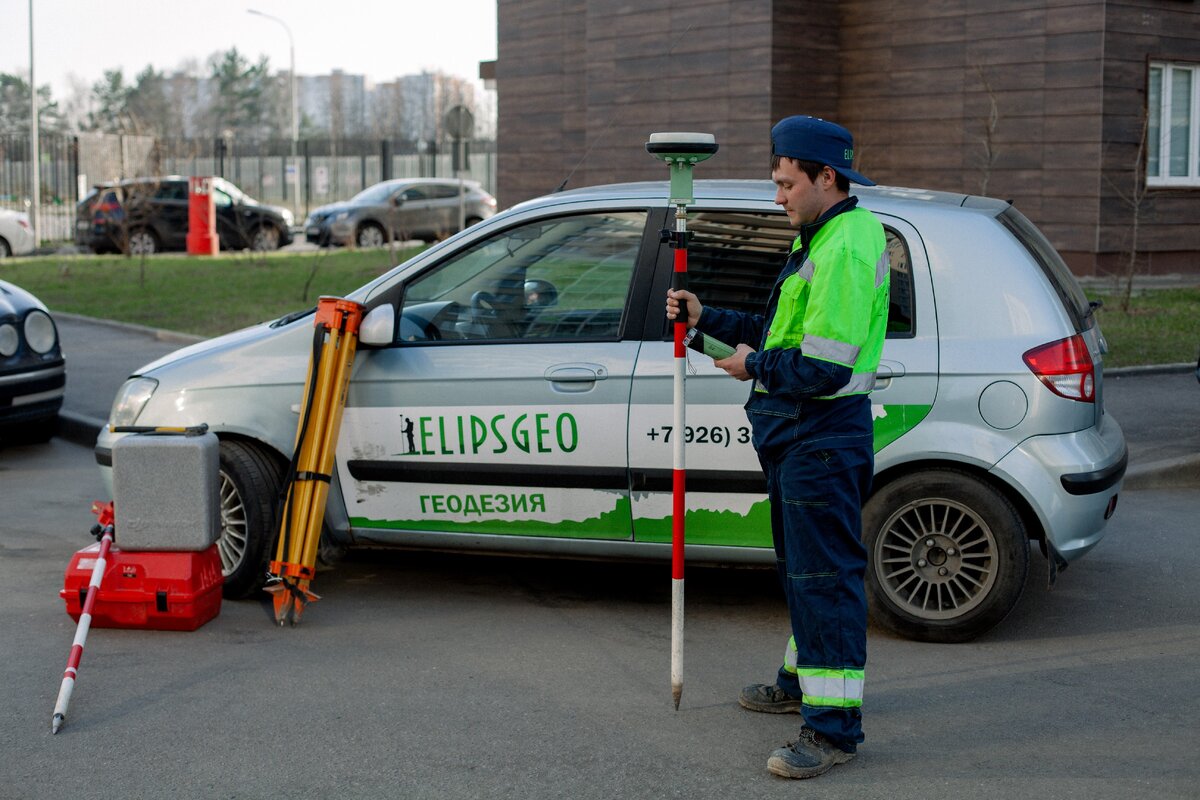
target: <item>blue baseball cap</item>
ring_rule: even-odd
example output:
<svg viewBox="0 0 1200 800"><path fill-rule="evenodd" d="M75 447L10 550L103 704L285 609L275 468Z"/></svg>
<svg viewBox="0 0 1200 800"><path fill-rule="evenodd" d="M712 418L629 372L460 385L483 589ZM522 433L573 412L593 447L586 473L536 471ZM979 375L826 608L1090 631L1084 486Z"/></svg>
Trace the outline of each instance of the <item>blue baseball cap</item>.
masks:
<svg viewBox="0 0 1200 800"><path fill-rule="evenodd" d="M789 116L777 123L771 130L772 154L797 159L811 161L827 165L850 180L861 185L872 186L876 184L851 168L854 153L852 135L847 129L835 123L810 116Z"/></svg>

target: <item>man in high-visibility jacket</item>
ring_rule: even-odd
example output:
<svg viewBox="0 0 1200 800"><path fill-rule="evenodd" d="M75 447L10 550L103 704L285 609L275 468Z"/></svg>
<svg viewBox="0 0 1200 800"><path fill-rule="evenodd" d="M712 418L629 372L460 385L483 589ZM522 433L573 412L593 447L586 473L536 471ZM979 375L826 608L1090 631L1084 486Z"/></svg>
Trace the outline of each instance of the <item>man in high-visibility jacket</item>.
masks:
<svg viewBox="0 0 1200 800"><path fill-rule="evenodd" d="M800 712L805 720L798 739L772 752L767 765L771 773L794 778L813 777L851 759L863 738L861 716L866 650L867 608L864 583L867 554L861 540L861 507L869 491L873 470L872 414L868 398L883 347L888 309L889 272L883 227L849 192L849 182L874 185L852 169L853 140L846 128L814 117L792 116L772 128L772 179L777 188L776 199L799 232L762 315L705 307L692 292L668 291L667 317L674 320L685 304L689 326L737 347L734 354L715 363L730 376L754 384L745 407L753 429L753 442L767 478L775 552L791 618L791 636L775 683L746 686L739 699L744 708L768 712Z"/></svg>

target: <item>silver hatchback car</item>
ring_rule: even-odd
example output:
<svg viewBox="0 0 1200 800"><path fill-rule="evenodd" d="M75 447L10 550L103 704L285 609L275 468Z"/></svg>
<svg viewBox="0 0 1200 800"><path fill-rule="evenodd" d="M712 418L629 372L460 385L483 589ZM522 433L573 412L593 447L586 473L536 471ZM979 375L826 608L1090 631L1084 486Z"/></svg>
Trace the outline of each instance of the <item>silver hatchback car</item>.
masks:
<svg viewBox="0 0 1200 800"><path fill-rule="evenodd" d="M493 215L496 210L496 200L478 182L431 178L411 179L387 180L368 187L349 200L315 208L305 222L305 240L322 246L341 245L364 247L380 247L390 242L418 239L430 242L443 238Z"/></svg>
<svg viewBox="0 0 1200 800"><path fill-rule="evenodd" d="M689 355L687 430L672 430L673 347L662 307L673 259L659 237L672 215L666 183L638 183L562 192L518 205L420 254L350 295L367 307L338 445L337 466L326 516L326 537L336 545L362 544L621 558L667 558L670 549L672 436L687 437L688 559L708 563L773 563L765 487L742 408L748 391L699 353ZM1026 581L1031 541L1042 549L1051 578L1101 539L1126 470L1126 448L1120 426L1103 410L1102 339L1088 301L1051 244L1011 204L981 197L884 187L854 189L886 228L892 273L888 335L874 393L876 472L862 532L870 554L869 595L875 622L909 638L937 641L966 641L992 628L1012 610ZM226 594L244 597L259 586L276 528L275 503L293 443L312 339L312 312L302 312L178 351L137 371L114 400L111 424L208 425L220 436ZM689 280L707 304L760 310L794 235L768 181L697 181L689 218ZM105 432L97 442L97 458L107 474L115 435Z"/></svg>

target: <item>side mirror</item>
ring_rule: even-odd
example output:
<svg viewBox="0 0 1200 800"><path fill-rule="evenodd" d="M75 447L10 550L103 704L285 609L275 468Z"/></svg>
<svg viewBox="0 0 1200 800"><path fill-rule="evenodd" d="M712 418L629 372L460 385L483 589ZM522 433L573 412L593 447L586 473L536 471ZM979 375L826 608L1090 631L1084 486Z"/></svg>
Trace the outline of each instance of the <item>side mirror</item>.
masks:
<svg viewBox="0 0 1200 800"><path fill-rule="evenodd" d="M369 311L360 324L359 333L359 342L364 345L381 346L387 346L394 343L395 333L396 314L394 306L390 303L384 303Z"/></svg>

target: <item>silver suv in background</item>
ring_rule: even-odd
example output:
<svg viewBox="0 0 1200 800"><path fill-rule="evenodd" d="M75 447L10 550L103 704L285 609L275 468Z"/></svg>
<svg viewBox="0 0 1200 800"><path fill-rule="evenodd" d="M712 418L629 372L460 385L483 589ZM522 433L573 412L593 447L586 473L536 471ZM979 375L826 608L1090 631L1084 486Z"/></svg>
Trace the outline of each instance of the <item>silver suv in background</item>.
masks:
<svg viewBox="0 0 1200 800"><path fill-rule="evenodd" d="M361 247L378 247L389 243L416 239L432 242L458 232L461 218L467 227L496 214L496 200L475 181L429 178L425 179L397 179L382 182L369 187L347 201L321 206L310 213L305 224L306 241L322 246L349 245Z"/></svg>
<svg viewBox="0 0 1200 800"><path fill-rule="evenodd" d="M673 343L662 309L674 262L659 233L674 224L666 182L599 186L550 195L515 206L414 257L350 295L367 308L340 434L325 531L335 542L626 559L670 557L673 436L687 439L687 555L694 562L772 564L770 512L743 405L749 391L699 353L690 353L686 430L673 430ZM1031 545L1041 549L1050 579L1101 540L1127 466L1124 434L1103 406L1103 340L1086 297L1053 247L1013 205L984 197L885 187L853 190L885 227L892 272L888 334L874 392L876 480L863 514L873 620L903 636L932 641L963 641L989 630L1013 609L1026 581ZM275 502L294 441L313 334L311 312L301 312L176 352L139 370L117 394L110 422L115 425L209 425L220 437L226 593L245 596L261 585L276 529ZM761 311L794 235L768 181L697 181L689 218L689 283L707 304ZM115 435L104 432L95 452L106 476Z"/></svg>

